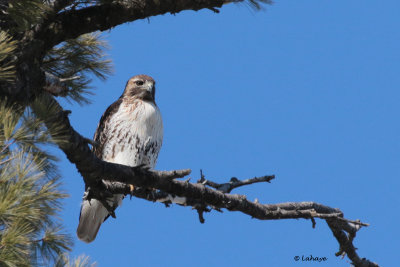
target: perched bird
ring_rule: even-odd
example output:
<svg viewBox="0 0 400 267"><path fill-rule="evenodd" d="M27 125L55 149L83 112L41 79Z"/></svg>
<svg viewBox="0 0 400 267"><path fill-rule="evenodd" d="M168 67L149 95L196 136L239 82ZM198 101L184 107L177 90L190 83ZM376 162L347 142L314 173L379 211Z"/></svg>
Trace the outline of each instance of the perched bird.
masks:
<svg viewBox="0 0 400 267"><path fill-rule="evenodd" d="M127 83L124 91L120 98L109 106L101 118L94 136L95 145L94 150L95 155L104 161L131 166L146 165L154 169L162 143L163 135L163 125L160 111L155 102L155 81L150 77L146 75L138 75L131 78ZM102 202L94 198L88 200L84 195L84 200L81 206L80 216L77 231L78 238L83 241L89 243L95 239L101 225L110 214L109 210L104 206ZM109 197L106 201L108 205L114 209L121 204L124 195L120 194L114 194L113 197ZM86 187L85 196L89 193Z"/></svg>

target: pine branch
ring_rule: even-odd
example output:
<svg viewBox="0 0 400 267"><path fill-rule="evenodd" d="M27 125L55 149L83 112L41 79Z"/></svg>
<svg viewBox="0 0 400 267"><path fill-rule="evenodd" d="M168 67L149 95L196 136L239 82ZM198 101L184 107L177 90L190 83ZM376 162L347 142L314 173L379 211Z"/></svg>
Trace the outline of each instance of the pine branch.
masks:
<svg viewBox="0 0 400 267"><path fill-rule="evenodd" d="M12 54L16 49L17 46L17 42L10 37L7 33L1 30L0 33L0 82L11 82L14 80L15 76L15 59L13 59ZM1 91L2 90L6 91L2 87Z"/></svg>
<svg viewBox="0 0 400 267"><path fill-rule="evenodd" d="M203 9L208 9L215 10L224 4L232 2L246 2L245 0L236 1L216 0L188 0L184 1L170 0L158 1L144 0L138 1L114 1L78 9L73 9L67 10L44 22L36 31L35 38L44 41L45 49L48 50L60 43L66 40L76 38L83 34L98 31L104 31L124 23L168 13L175 14L185 10L192 10L197 11ZM258 9L260 7L259 3L272 3L268 0L252 0L247 2Z"/></svg>
<svg viewBox="0 0 400 267"><path fill-rule="evenodd" d="M43 61L42 69L45 73L46 80L46 84L43 89L49 92L55 96L61 96L70 101L74 101L80 104L85 104L91 102L85 95L92 95L90 83L91 81L90 75L92 74L101 79L105 79L112 71L112 67L111 60L105 58L105 51L108 47L106 42L97 34L85 34L76 39L66 41L61 45L49 51Z"/></svg>
<svg viewBox="0 0 400 267"><path fill-rule="evenodd" d="M174 178L180 178L190 174L190 170L160 171L151 170L142 166L132 167L106 162L99 159L92 153L86 140L73 129L65 112L53 97L48 97L44 106L53 108L45 113L36 107L32 108L38 111L38 115L43 114L48 115L42 115L48 128L59 128L67 141L59 144L60 147L82 175L87 186L95 188L103 179L120 183L116 190L128 190L129 185L144 188L155 188L172 195L182 197L189 204L191 199L197 202L191 205L198 210L200 220L204 220L202 212L207 211L207 206L234 211L239 211L252 217L262 220L295 219L310 219L315 227L315 218L325 219L340 245L340 252L345 252L355 266L379 266L365 259L360 259L352 243L356 232L363 226L368 226L364 223L345 219L341 211L315 202L294 202L274 204L261 204L257 201L253 202L247 200L245 196L228 194L208 187L201 183L191 183L187 181L178 181ZM251 184L247 182L234 181L238 184ZM96 197L107 197L106 192L102 195Z"/></svg>

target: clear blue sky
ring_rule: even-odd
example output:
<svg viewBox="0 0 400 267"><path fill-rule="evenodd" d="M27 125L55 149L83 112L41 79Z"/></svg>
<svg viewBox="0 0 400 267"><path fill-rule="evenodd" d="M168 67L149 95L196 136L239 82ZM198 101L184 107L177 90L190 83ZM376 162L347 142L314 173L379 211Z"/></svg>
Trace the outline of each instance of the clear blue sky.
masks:
<svg viewBox="0 0 400 267"><path fill-rule="evenodd" d="M199 177L199 168L203 169L207 178L223 183L234 176L241 179L275 173L276 179L270 184L253 185L235 191L266 204L293 201L314 201L342 209L348 219L359 219L372 225L358 232L355 244L361 257L367 257L385 266L396 266L398 262L399 243L400 137L399 113L400 87L400 2L396 0L377 1L277 0L275 4L260 12L253 11L244 5L226 5L218 15L208 10L160 16L120 26L105 34L112 48L109 53L115 64L115 74L105 82L94 80L93 85L97 88L92 105L81 107L64 103L64 107L72 110L71 121L76 130L88 137L92 137L101 115L109 105L119 97L128 78L143 73L153 76L157 82L157 102L163 114L165 133L157 169L164 170L191 168L193 181ZM310 220L259 221L237 212L207 213L205 225L199 223L196 212L180 206L166 208L161 204L126 199L116 213L117 219L110 219L102 226L95 242L88 245L76 239L73 255L87 254L101 266L349 266L348 260L334 257L339 246L324 221L317 220L316 229L312 229ZM68 231L75 235L84 183L75 167L62 155L61 170L65 188L70 195L62 214ZM293 256L310 255L329 258L323 263L294 262Z"/></svg>

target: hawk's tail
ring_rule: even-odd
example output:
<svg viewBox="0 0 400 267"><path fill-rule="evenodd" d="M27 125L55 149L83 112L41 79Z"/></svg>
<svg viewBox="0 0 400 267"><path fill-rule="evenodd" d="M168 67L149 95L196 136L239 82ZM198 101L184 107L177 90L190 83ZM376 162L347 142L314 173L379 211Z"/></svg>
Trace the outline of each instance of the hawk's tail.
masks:
<svg viewBox="0 0 400 267"><path fill-rule="evenodd" d="M81 207L80 215L79 220L79 224L77 230L77 235L79 239L87 243L91 242L95 239L101 225L106 218L109 214L108 210L105 208L101 202L95 199L91 199L90 202L88 200L84 200Z"/></svg>

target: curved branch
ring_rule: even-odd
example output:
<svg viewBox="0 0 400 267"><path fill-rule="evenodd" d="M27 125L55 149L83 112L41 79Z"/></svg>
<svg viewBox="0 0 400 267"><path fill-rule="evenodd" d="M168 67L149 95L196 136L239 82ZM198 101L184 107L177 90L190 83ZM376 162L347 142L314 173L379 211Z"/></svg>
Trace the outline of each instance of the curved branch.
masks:
<svg viewBox="0 0 400 267"><path fill-rule="evenodd" d="M246 0L238 0L234 1L224 0L166 0L160 1L144 0L138 1L115 1L98 5L82 8L77 10L73 9L67 10L58 14L45 22L39 27L35 35L35 39L39 39L43 41L46 49L47 50L63 41L77 37L83 34L98 31L104 31L124 23L168 13L174 14L186 10L192 10L197 11L201 9L210 9L215 12L224 4L232 2L245 2ZM261 3L271 3L271 0L247 0L254 7L259 8ZM67 1L58 1L62 3Z"/></svg>
<svg viewBox="0 0 400 267"><path fill-rule="evenodd" d="M213 7L221 7L224 2L223 0L191 1L160 1L142 0L144 1L119 2L115 2L92 6L76 10L74 9L68 10L61 13L56 16L50 21L45 22L36 34L36 38L45 41L46 50L66 40L76 38L83 34L98 31L103 31L124 23L146 18L167 13L177 13L186 9L196 10Z"/></svg>

